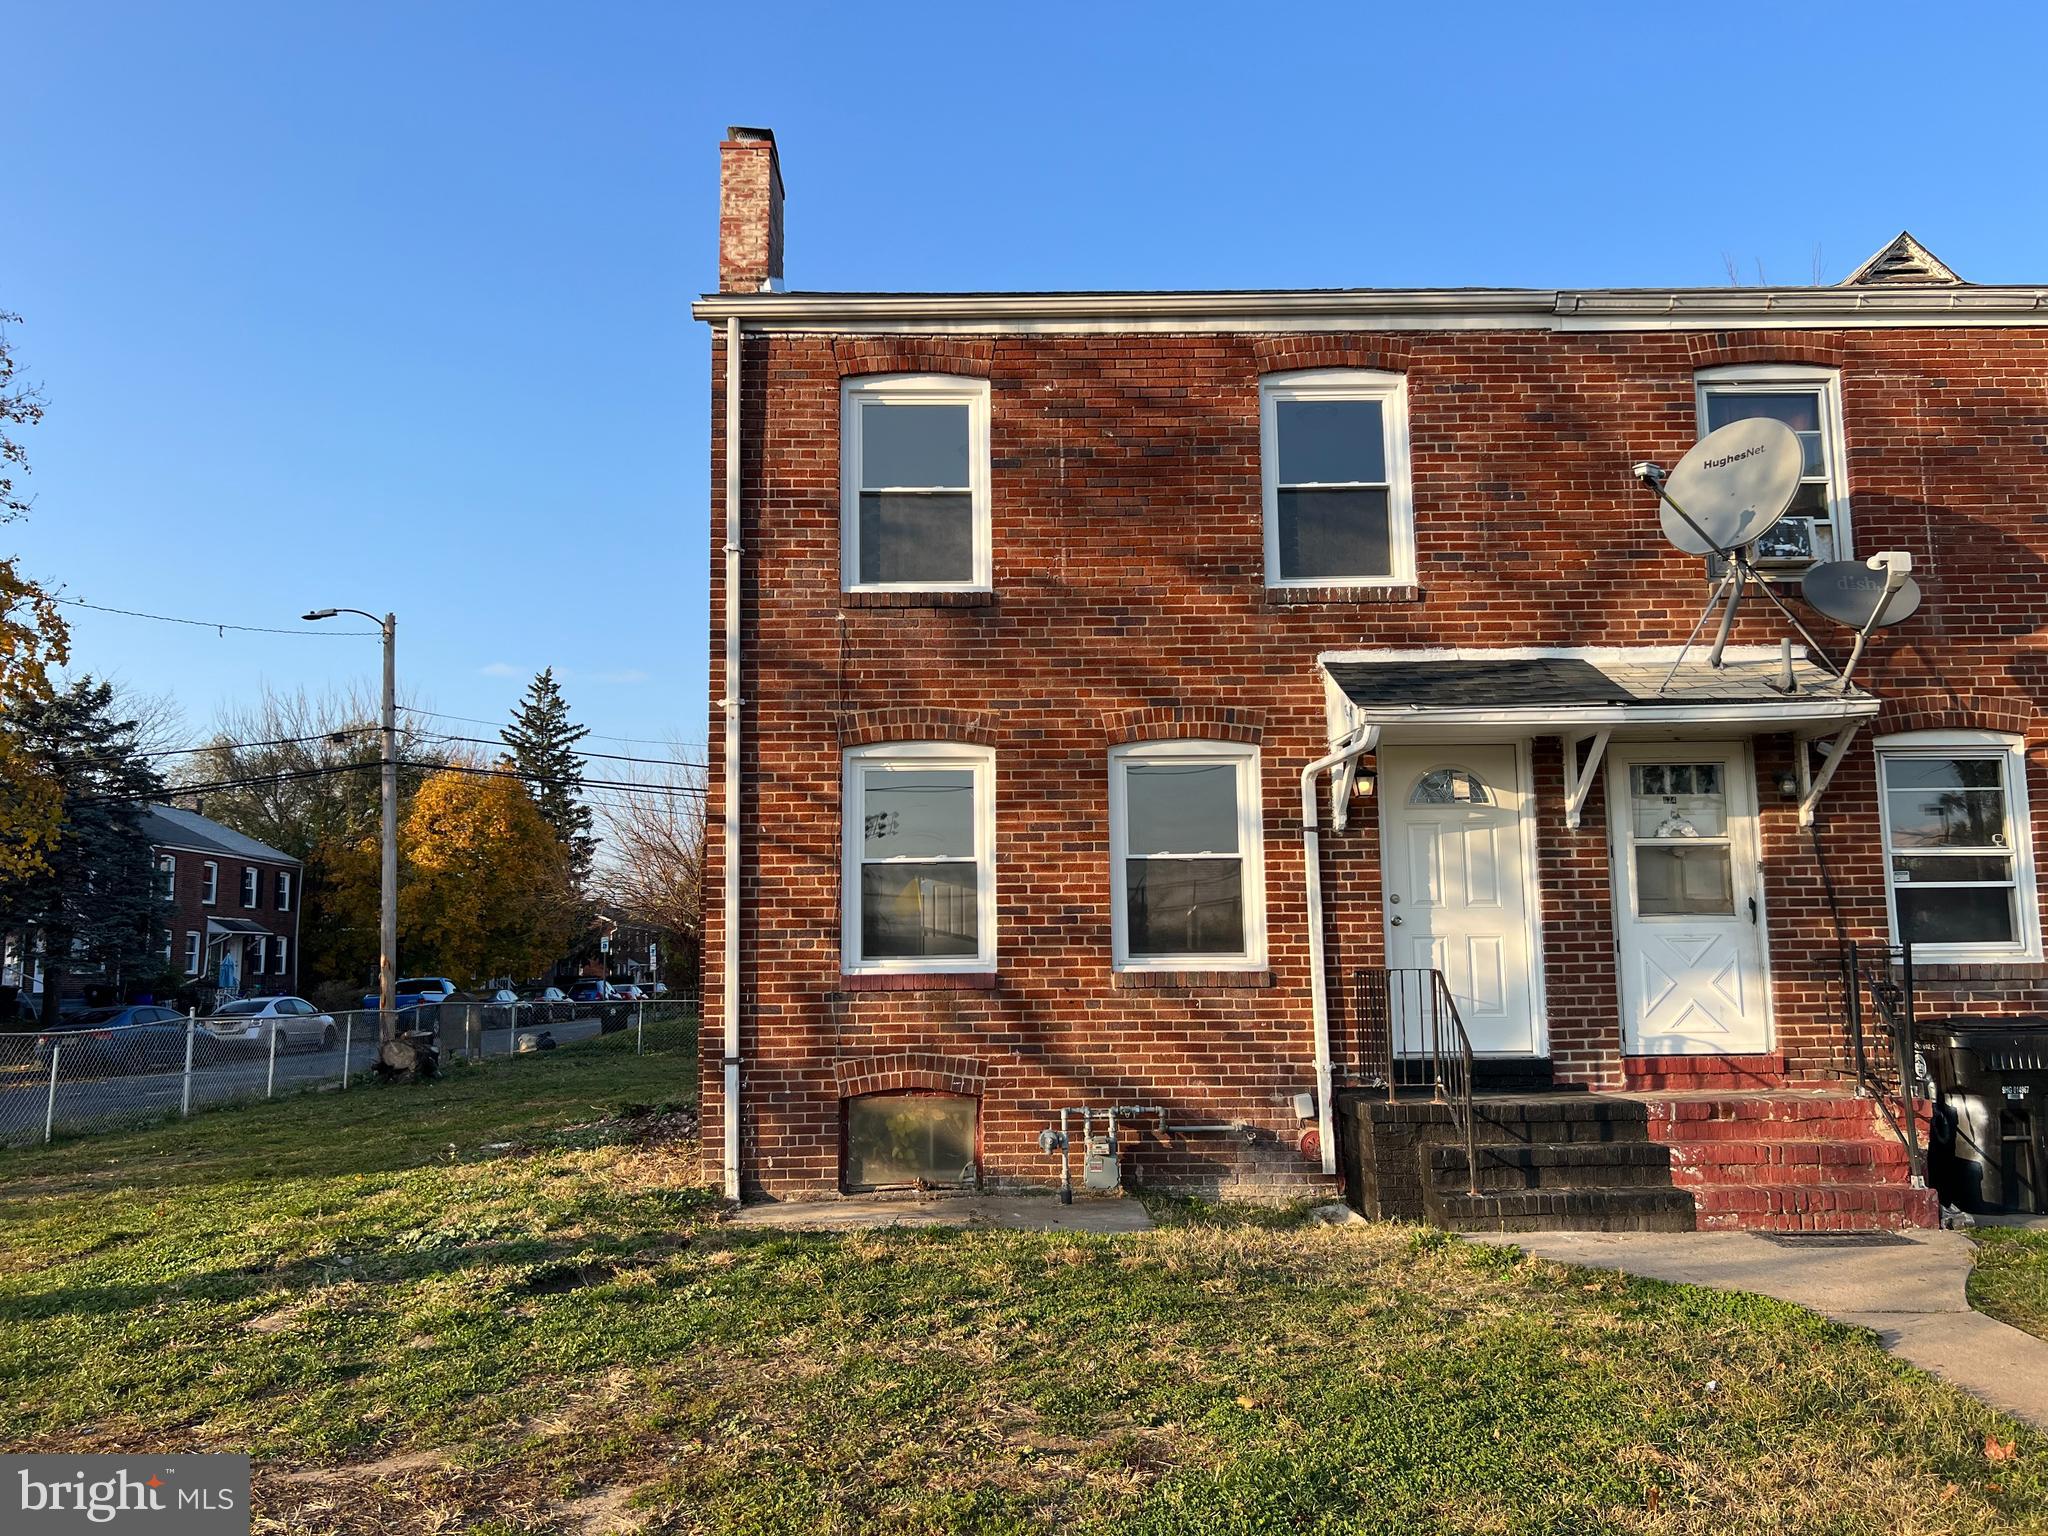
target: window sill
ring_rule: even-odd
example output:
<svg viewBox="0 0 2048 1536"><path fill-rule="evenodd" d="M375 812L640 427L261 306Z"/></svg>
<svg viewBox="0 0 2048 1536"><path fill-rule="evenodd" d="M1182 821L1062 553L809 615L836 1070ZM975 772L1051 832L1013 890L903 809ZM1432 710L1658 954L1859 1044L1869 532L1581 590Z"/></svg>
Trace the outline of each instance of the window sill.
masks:
<svg viewBox="0 0 2048 1536"><path fill-rule="evenodd" d="M1212 969L1163 970L1122 970L1112 972L1111 986L1120 990L1152 990L1167 991L1268 989L1276 984L1271 969L1222 970Z"/></svg>
<svg viewBox="0 0 2048 1536"><path fill-rule="evenodd" d="M1308 606L1326 604L1405 604L1422 602L1424 593L1418 584L1411 583L1371 586L1336 585L1267 587L1264 594L1269 607Z"/></svg>
<svg viewBox="0 0 2048 1536"><path fill-rule="evenodd" d="M2020 981L2039 982L2048 978L2048 965L2038 956L2012 955L1975 958L1960 957L1922 958L1916 953L1914 968L1915 982L1942 982Z"/></svg>
<svg viewBox="0 0 2048 1536"><path fill-rule="evenodd" d="M839 991L844 994L906 992L999 991L999 974L993 971L961 972L876 972L841 973Z"/></svg>
<svg viewBox="0 0 2048 1536"><path fill-rule="evenodd" d="M908 591L852 590L841 593L841 607L853 609L898 609L921 608L946 609L973 609L995 607L997 599L994 591Z"/></svg>

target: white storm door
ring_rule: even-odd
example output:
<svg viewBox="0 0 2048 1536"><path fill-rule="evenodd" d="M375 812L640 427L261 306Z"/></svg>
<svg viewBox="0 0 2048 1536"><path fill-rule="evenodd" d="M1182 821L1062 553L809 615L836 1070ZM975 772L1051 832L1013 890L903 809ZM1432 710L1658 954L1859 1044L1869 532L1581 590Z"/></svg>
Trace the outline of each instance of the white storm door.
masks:
<svg viewBox="0 0 2048 1536"><path fill-rule="evenodd" d="M1536 1045L1525 863L1521 823L1524 807L1514 746L1385 747L1377 756L1381 808L1387 965L1442 970L1475 1053L1533 1055Z"/></svg>
<svg viewBox="0 0 2048 1536"><path fill-rule="evenodd" d="M1610 750L1608 784L1625 1047L1628 1054L1754 1054L1768 1050L1768 1001L1760 923L1753 781L1743 747L1723 744L1662 743Z"/></svg>

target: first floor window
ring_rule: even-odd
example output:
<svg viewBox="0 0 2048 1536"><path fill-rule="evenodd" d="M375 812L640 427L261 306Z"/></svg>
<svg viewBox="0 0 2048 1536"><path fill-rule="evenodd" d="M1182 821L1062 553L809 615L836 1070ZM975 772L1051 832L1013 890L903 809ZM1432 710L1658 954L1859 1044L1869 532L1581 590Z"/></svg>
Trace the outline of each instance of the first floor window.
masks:
<svg viewBox="0 0 2048 1536"><path fill-rule="evenodd" d="M980 747L925 742L858 749L846 755L843 804L845 818L843 955L847 970L986 970L995 964L995 896L993 846L993 753Z"/></svg>
<svg viewBox="0 0 2048 1536"><path fill-rule="evenodd" d="M1879 740L1878 755L1883 847L1894 938L1934 959L2037 958L2041 949L2026 798L2023 745L2016 739L1980 732L1910 733Z"/></svg>
<svg viewBox="0 0 2048 1536"><path fill-rule="evenodd" d="M250 941L250 948L246 971L252 978L261 975L267 970L268 960L268 941L266 936L255 936Z"/></svg>
<svg viewBox="0 0 2048 1536"><path fill-rule="evenodd" d="M1257 749L1236 744L1175 741L1119 748L1112 754L1110 796L1114 962L1123 968L1257 968L1265 963L1261 814Z"/></svg>
<svg viewBox="0 0 2048 1536"><path fill-rule="evenodd" d="M288 970L288 949L289 939L283 936L278 936L275 941L275 973L283 976Z"/></svg>
<svg viewBox="0 0 2048 1536"><path fill-rule="evenodd" d="M174 954L174 936L171 931L167 929L164 934L163 953L163 962L167 969L173 964Z"/></svg>
<svg viewBox="0 0 2048 1536"><path fill-rule="evenodd" d="M199 975L202 963L202 944L201 935L195 931L187 931L185 938L185 948L184 969L187 975Z"/></svg>

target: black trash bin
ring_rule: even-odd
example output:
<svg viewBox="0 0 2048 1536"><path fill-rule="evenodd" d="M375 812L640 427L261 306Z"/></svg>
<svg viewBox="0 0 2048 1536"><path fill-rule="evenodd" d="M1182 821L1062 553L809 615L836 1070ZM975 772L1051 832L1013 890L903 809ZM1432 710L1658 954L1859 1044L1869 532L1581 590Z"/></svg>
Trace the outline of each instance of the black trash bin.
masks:
<svg viewBox="0 0 2048 1536"><path fill-rule="evenodd" d="M1940 1109L1931 1150L1930 1173L1943 1202L1977 1214L2012 1213L2039 1214L2048 1209L2048 1017L1963 1017L1920 1021L1915 1034L1935 1085Z"/></svg>

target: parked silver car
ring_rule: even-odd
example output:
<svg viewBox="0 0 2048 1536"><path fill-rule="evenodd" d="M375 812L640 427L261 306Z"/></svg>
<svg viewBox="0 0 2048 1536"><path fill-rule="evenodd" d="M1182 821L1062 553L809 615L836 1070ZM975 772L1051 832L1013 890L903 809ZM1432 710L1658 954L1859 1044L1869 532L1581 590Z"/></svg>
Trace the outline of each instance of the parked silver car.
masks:
<svg viewBox="0 0 2048 1536"><path fill-rule="evenodd" d="M297 997L246 998L223 1005L200 1026L221 1047L268 1052L272 1031L276 1033L276 1047L280 1052L296 1048L324 1050L335 1048L341 1037L335 1018Z"/></svg>

